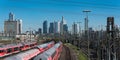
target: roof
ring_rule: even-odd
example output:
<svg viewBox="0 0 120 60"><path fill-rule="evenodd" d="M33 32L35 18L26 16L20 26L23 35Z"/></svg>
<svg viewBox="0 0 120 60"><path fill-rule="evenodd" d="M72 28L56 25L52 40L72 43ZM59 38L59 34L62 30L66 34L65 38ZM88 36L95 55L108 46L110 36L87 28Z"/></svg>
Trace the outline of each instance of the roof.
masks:
<svg viewBox="0 0 120 60"><path fill-rule="evenodd" d="M33 54L36 52L38 52L38 53L34 54L37 55L39 53L38 51L40 50L37 49L32 49L25 52L22 52L16 55L9 57L8 57L4 60L21 60L26 57L30 55L31 54L35 55Z"/></svg>
<svg viewBox="0 0 120 60"><path fill-rule="evenodd" d="M56 48L58 48L60 46L61 42L60 42L58 43L57 43L51 48L41 54L40 54L33 59L34 60L38 60L42 59L43 60L48 60L46 59L53 55L56 50Z"/></svg>
<svg viewBox="0 0 120 60"><path fill-rule="evenodd" d="M13 47L22 46L22 44L20 43L18 44L12 44L2 45L1 44L0 49L5 49Z"/></svg>
<svg viewBox="0 0 120 60"><path fill-rule="evenodd" d="M54 41L50 41L52 42L48 42L48 44L54 43Z"/></svg>
<svg viewBox="0 0 120 60"><path fill-rule="evenodd" d="M48 44L51 44L55 42L52 41L44 44L43 44L36 46L39 48L43 48L48 46Z"/></svg>
<svg viewBox="0 0 120 60"><path fill-rule="evenodd" d="M49 49L41 54L40 54L33 59L34 60L38 60L42 59L43 60L47 60L47 57L48 59L51 55L52 57L52 55L55 51L55 48L53 47Z"/></svg>
<svg viewBox="0 0 120 60"><path fill-rule="evenodd" d="M42 48L47 47L48 44L46 43L44 44L36 46L39 48Z"/></svg>

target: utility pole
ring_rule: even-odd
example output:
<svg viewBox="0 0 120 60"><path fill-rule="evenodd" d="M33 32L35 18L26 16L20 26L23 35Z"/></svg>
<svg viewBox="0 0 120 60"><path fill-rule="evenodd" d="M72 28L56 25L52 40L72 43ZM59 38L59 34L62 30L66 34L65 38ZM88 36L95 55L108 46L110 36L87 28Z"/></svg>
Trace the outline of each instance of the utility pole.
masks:
<svg viewBox="0 0 120 60"><path fill-rule="evenodd" d="M115 39L115 28L114 21L114 17L108 17L107 20L107 60L116 60L116 52Z"/></svg>
<svg viewBox="0 0 120 60"><path fill-rule="evenodd" d="M88 22L88 13L92 11L88 10L85 10L82 12L86 13L85 24L85 35L87 32L87 36L86 34L87 38L86 36L88 43L88 60L90 60L90 51L89 47L90 43L89 39L89 35Z"/></svg>

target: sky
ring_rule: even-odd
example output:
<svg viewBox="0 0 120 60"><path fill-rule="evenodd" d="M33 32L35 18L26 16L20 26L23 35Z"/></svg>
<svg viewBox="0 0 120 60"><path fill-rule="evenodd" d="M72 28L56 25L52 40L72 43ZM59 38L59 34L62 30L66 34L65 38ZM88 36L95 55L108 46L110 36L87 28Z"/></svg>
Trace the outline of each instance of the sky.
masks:
<svg viewBox="0 0 120 60"><path fill-rule="evenodd" d="M100 29L99 26L103 26L103 28L105 28L106 22L107 17L111 16L115 17L115 24L120 25L120 19L119 21L120 17L120 0L0 0L0 31L4 30L4 21L8 19L8 15L11 11L15 16L15 19L22 19L23 23L23 32L30 29L31 27L33 30L37 30L38 28L42 28L42 24L45 19L46 21L47 19L48 23L56 21L61 21L63 15L65 20L68 25L69 29L71 29L73 22L81 22L81 27L83 30L84 26L84 19L86 16L84 12L83 14L83 10L88 10L92 11L88 14L89 18L89 27L93 27L95 29Z"/></svg>

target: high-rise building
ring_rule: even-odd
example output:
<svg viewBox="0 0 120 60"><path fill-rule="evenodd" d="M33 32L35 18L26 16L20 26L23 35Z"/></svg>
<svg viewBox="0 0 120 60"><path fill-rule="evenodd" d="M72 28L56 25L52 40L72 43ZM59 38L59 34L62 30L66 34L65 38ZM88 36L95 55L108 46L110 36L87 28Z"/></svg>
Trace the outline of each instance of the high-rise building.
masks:
<svg viewBox="0 0 120 60"><path fill-rule="evenodd" d="M78 34L78 24L74 23L73 22L72 29L72 34Z"/></svg>
<svg viewBox="0 0 120 60"><path fill-rule="evenodd" d="M40 27L37 32L36 30L35 33L36 34L42 34L42 29Z"/></svg>
<svg viewBox="0 0 120 60"><path fill-rule="evenodd" d="M20 19L18 19L18 26L19 34L23 33L22 32L22 20Z"/></svg>
<svg viewBox="0 0 120 60"><path fill-rule="evenodd" d="M9 19L7 20L12 21L13 21L14 17L14 16L10 11L9 15Z"/></svg>
<svg viewBox="0 0 120 60"><path fill-rule="evenodd" d="M48 21L44 21L43 24L43 34L46 34L48 30L47 25L48 27L47 22Z"/></svg>
<svg viewBox="0 0 120 60"><path fill-rule="evenodd" d="M60 22L58 21L59 22L54 22L54 33L60 33Z"/></svg>
<svg viewBox="0 0 120 60"><path fill-rule="evenodd" d="M62 17L62 21L60 23L60 33L63 34L64 30L63 29L63 25L66 24L66 23L63 16Z"/></svg>
<svg viewBox="0 0 120 60"><path fill-rule="evenodd" d="M22 30L22 20L18 19L19 20L14 20L13 15L12 13L9 13L9 19L8 20L4 22L4 32L6 35L7 36L14 36L18 34L21 34Z"/></svg>
<svg viewBox="0 0 120 60"><path fill-rule="evenodd" d="M54 33L54 26L55 26L53 22L51 22L50 25L49 29L49 33Z"/></svg>
<svg viewBox="0 0 120 60"><path fill-rule="evenodd" d="M38 30L39 35L40 34L42 33L42 29L40 27Z"/></svg>
<svg viewBox="0 0 120 60"><path fill-rule="evenodd" d="M65 25L64 23L63 28L64 33L68 32L68 27L66 23Z"/></svg>

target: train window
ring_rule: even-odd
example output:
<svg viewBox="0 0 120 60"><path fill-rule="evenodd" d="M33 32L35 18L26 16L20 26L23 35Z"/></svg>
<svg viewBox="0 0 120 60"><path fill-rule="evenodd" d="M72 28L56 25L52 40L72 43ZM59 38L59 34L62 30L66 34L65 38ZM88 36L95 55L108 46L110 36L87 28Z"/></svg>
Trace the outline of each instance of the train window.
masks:
<svg viewBox="0 0 120 60"><path fill-rule="evenodd" d="M0 50L0 53L4 52L4 50Z"/></svg>
<svg viewBox="0 0 120 60"><path fill-rule="evenodd" d="M20 49L17 47L13 49L15 50L13 51L18 51Z"/></svg>
<svg viewBox="0 0 120 60"><path fill-rule="evenodd" d="M27 44L25 47L29 47Z"/></svg>
<svg viewBox="0 0 120 60"><path fill-rule="evenodd" d="M34 45L32 44L29 46L32 47Z"/></svg>
<svg viewBox="0 0 120 60"><path fill-rule="evenodd" d="M8 53L12 52L12 48L8 48L10 49L7 49L7 53Z"/></svg>
<svg viewBox="0 0 120 60"><path fill-rule="evenodd" d="M19 48L23 48L23 46L22 46Z"/></svg>

